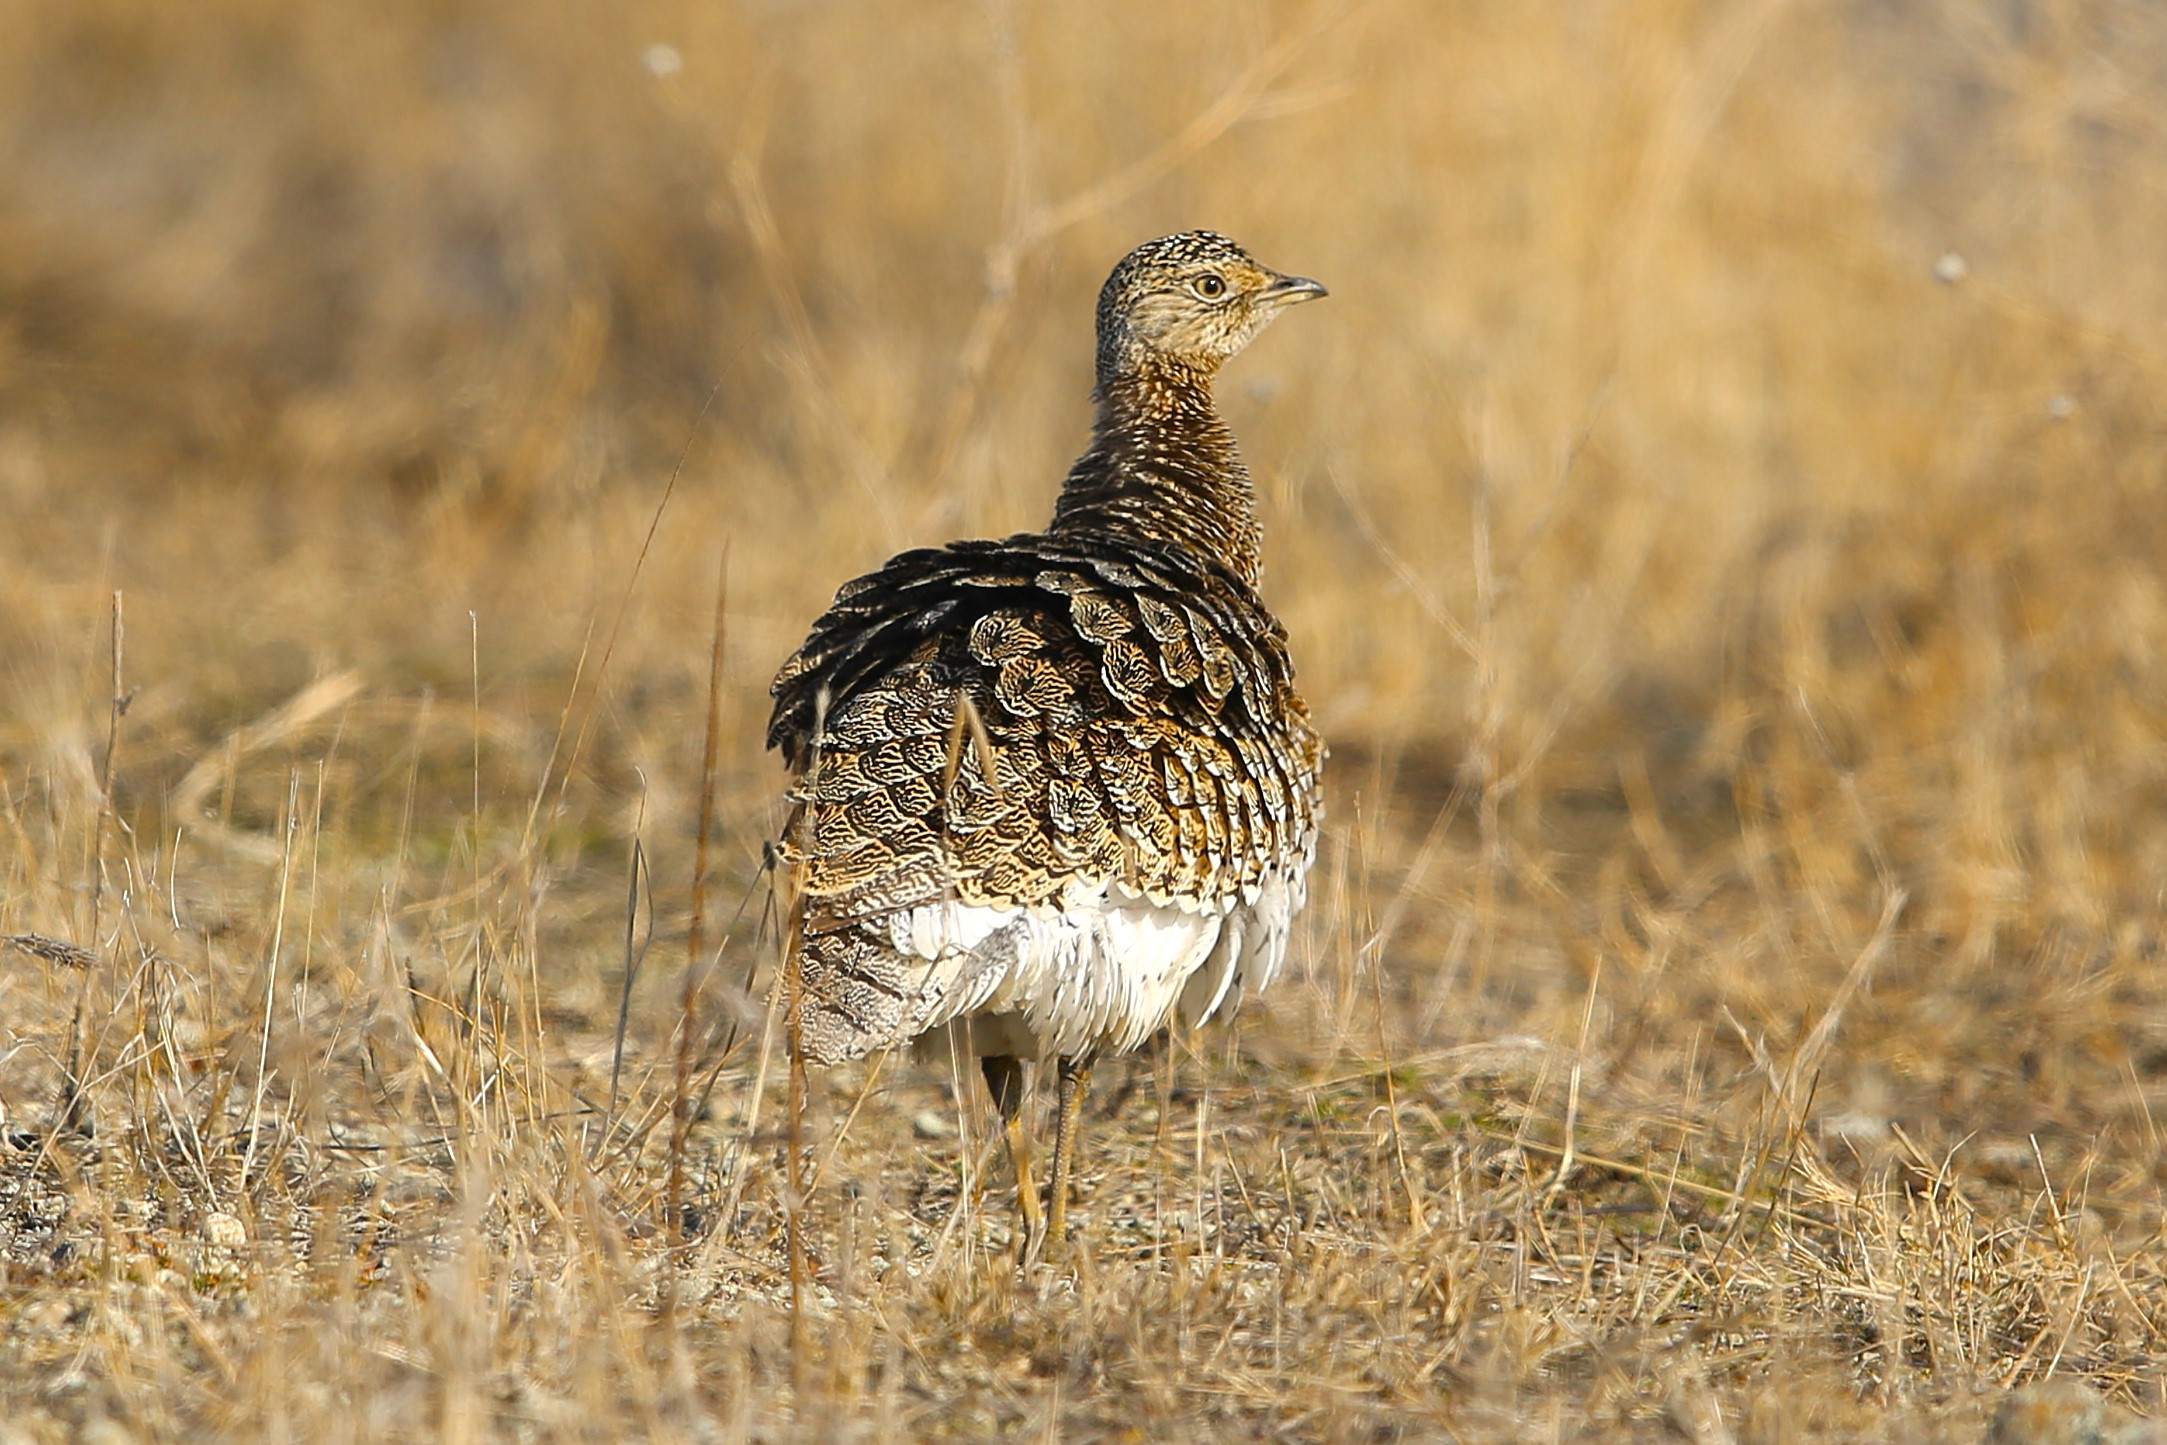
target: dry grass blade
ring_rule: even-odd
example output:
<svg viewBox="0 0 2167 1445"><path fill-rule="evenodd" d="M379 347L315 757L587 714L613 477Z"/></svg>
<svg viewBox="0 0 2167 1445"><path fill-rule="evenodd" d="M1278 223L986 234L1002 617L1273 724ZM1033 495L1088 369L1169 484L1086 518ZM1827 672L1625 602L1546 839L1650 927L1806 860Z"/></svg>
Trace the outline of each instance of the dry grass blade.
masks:
<svg viewBox="0 0 2167 1445"><path fill-rule="evenodd" d="M635 947L642 879L646 872L644 842L635 831L627 866L627 888L624 912L622 971L617 1022L612 1048L609 1093L604 1117L605 1129L597 1148L614 1136L626 1043L629 1035L631 1002L639 965L646 950Z"/></svg>
<svg viewBox="0 0 2167 1445"><path fill-rule="evenodd" d="M721 711L728 572L727 550L718 564L708 677L708 703L700 780L690 923L677 1029L671 1102L672 1128L670 1137L665 1226L684 1243L687 1233L682 1205L684 1156L687 1136L692 1123L694 1055L699 1045L699 1023L707 961L705 951L705 912L714 817L714 782L722 729Z"/></svg>

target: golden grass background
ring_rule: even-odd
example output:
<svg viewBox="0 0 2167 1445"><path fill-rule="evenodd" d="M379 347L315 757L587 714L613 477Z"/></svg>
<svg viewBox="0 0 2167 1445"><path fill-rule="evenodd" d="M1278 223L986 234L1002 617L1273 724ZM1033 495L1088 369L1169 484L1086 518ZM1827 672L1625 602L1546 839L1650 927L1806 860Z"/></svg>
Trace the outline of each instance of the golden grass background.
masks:
<svg viewBox="0 0 2167 1445"><path fill-rule="evenodd" d="M2167 1405L2160 1112L2166 1106L2167 528L2167 17L2146 3L1623 0L1605 4L387 4L7 2L0 77L0 932L93 949L92 964L0 951L0 1438L669 1438L1976 1439L2007 1387L2070 1375L2148 1413ZM761 1048L775 944L757 871L780 777L760 747L767 678L838 583L903 546L1037 526L1087 424L1090 304L1106 268L1138 239L1203 224L1333 288L1234 364L1221 391L1266 499L1268 579L1333 754L1329 830L1293 975L1235 1025L1101 1075L1071 1269L1019 1280L984 1101L905 1059L815 1080L814 1279L793 1326L783 1274L781 1069ZM707 945L687 969L717 573L726 573ZM644 850L623 1076L609 1106L633 842Z"/></svg>

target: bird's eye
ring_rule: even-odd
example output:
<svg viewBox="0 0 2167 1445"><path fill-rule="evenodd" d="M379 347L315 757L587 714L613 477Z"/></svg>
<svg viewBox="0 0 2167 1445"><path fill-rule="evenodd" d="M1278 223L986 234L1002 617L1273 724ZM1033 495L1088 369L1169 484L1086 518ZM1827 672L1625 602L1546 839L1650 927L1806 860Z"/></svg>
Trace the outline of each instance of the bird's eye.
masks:
<svg viewBox="0 0 2167 1445"><path fill-rule="evenodd" d="M1221 276L1213 273L1206 273L1195 280L1192 284L1192 290L1199 296L1207 300L1216 299L1224 295L1227 289L1227 284Z"/></svg>

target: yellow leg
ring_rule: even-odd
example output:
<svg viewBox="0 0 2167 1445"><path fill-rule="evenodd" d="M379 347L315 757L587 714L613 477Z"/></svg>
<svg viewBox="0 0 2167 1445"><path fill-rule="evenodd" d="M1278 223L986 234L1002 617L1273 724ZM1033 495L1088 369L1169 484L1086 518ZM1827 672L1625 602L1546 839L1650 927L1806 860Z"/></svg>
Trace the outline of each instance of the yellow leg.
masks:
<svg viewBox="0 0 2167 1445"><path fill-rule="evenodd" d="M986 1056L981 1059L982 1071L1002 1121L1017 1183L1017 1201L1023 1227L1017 1245L1019 1257L1027 1261L1035 1258L1044 1238L1044 1222L1032 1168L1030 1141L1022 1116L1025 1078L1023 1062L1012 1056Z"/></svg>
<svg viewBox="0 0 2167 1445"><path fill-rule="evenodd" d="M1065 1247L1065 1235L1072 1162L1079 1125L1078 1114L1088 1085L1091 1063L1088 1059L1061 1057L1058 1066L1058 1108L1047 1242L1050 1249L1057 1254Z"/></svg>

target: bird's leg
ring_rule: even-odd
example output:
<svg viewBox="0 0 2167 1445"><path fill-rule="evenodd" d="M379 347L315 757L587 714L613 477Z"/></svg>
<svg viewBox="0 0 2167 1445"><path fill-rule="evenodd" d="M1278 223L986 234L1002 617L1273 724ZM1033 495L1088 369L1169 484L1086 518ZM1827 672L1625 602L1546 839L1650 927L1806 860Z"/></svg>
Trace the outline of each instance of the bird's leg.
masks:
<svg viewBox="0 0 2167 1445"><path fill-rule="evenodd" d="M1043 1216L1032 1171L1030 1142L1022 1116L1025 1087L1025 1070L1021 1059L1006 1055L990 1055L981 1057L981 1069L1002 1121L1017 1183L1018 1208L1024 1225L1017 1254L1027 1260L1036 1256L1044 1237Z"/></svg>
<svg viewBox="0 0 2167 1445"><path fill-rule="evenodd" d="M1058 1062L1058 1108L1047 1242L1057 1252L1064 1246L1071 1168L1078 1127L1080 1106L1088 1085L1091 1059L1062 1056Z"/></svg>

